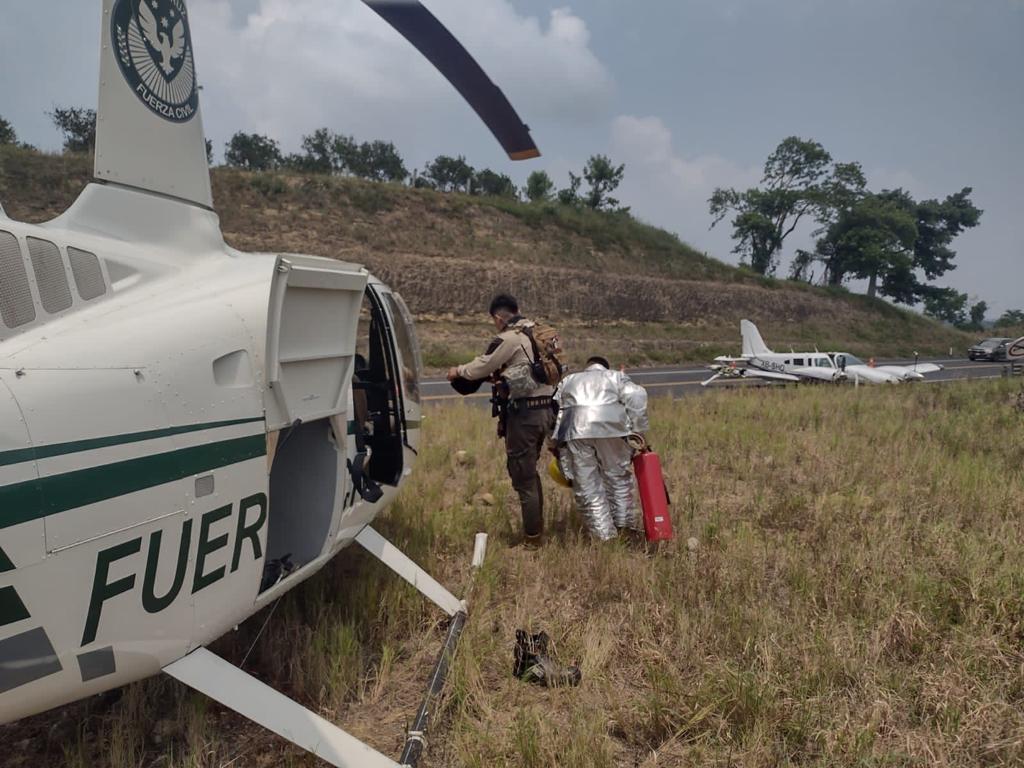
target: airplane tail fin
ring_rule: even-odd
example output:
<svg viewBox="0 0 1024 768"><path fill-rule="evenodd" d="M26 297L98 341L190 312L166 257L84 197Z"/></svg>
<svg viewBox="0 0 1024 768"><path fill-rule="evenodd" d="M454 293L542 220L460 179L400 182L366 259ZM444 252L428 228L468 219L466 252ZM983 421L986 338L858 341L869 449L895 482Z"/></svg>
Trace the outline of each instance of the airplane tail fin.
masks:
<svg viewBox="0 0 1024 768"><path fill-rule="evenodd" d="M205 139L199 106L198 88L189 17L184 0L103 0L100 79L94 175L98 180L165 195L211 209L212 205Z"/></svg>
<svg viewBox="0 0 1024 768"><path fill-rule="evenodd" d="M748 320L744 319L740 323L742 342L742 355L745 357L753 357L767 354L771 354L771 350L767 347L760 334L756 326Z"/></svg>

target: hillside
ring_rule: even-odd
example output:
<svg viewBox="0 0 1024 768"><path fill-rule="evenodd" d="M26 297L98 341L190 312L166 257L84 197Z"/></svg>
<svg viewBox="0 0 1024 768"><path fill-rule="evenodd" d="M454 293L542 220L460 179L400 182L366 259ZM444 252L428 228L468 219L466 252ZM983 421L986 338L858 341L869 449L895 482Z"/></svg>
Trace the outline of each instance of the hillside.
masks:
<svg viewBox="0 0 1024 768"><path fill-rule="evenodd" d="M528 312L557 320L573 352L582 356L599 348L629 363L680 361L739 349L738 322L744 316L757 322L768 343L780 348L805 343L871 355L960 352L974 338L878 300L757 276L703 255L668 233L623 216L578 211L555 205L529 205L501 199L471 197L349 179L276 173L262 175L218 167L213 172L214 198L228 242L239 249L304 252L363 263L403 294L418 317L429 364L439 367L477 350L488 332L480 311L494 291L507 290L517 295ZM65 209L91 177L89 158L40 154L0 147L0 201L11 218L42 222Z"/></svg>

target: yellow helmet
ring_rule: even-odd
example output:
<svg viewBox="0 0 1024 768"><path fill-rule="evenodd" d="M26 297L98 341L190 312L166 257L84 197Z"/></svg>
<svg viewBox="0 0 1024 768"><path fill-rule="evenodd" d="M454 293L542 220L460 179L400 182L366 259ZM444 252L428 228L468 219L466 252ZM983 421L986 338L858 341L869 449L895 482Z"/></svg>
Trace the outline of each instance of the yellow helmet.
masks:
<svg viewBox="0 0 1024 768"><path fill-rule="evenodd" d="M559 462L557 458L552 458L548 466L548 470L549 474L554 481L560 485L567 488L572 488L572 483L564 476Z"/></svg>

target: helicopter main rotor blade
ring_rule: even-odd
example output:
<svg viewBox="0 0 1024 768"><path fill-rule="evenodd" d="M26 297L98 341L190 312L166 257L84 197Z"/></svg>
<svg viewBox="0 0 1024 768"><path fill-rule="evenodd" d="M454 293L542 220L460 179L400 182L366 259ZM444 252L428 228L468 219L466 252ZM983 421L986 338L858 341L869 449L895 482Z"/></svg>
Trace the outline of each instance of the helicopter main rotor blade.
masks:
<svg viewBox="0 0 1024 768"><path fill-rule="evenodd" d="M523 123L508 100L461 44L428 9L416 0L364 0L362 1L384 19L425 56L458 91L484 122L513 161L539 157L540 153L530 135L528 126Z"/></svg>

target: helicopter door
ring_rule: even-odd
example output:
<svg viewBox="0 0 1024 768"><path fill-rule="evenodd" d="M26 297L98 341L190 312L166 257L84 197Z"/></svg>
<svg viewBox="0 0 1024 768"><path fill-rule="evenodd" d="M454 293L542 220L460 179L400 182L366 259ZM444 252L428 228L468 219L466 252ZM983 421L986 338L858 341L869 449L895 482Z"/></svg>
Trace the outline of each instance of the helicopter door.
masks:
<svg viewBox="0 0 1024 768"><path fill-rule="evenodd" d="M272 290L268 342L268 377L273 396L267 404L267 429L272 431L333 416L346 411L360 307L367 280L367 273L358 266L325 259L289 255L281 258Z"/></svg>
<svg viewBox="0 0 1024 768"><path fill-rule="evenodd" d="M356 365L353 377L353 432L355 436L356 452L350 466L354 488L364 500L372 502L380 498L380 485L397 486L402 475L406 440L406 421L401 372L394 323L388 302L390 295L380 284L372 283L366 288L357 346Z"/></svg>
<svg viewBox="0 0 1024 768"><path fill-rule="evenodd" d="M347 490L346 443L350 389L353 373L358 322L368 274L358 266L321 258L289 255L280 259L271 292L267 352L268 394L265 401L270 468L267 546L261 588L264 592L289 573L320 558L332 533L339 521L340 506Z"/></svg>

